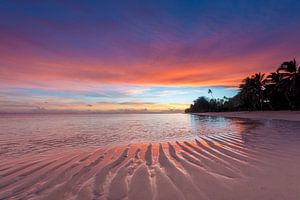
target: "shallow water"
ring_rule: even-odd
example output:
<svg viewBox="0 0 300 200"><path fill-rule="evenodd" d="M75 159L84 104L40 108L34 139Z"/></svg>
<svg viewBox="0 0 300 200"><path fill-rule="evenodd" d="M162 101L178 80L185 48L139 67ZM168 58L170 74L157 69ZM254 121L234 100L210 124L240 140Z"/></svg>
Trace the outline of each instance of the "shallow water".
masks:
<svg viewBox="0 0 300 200"><path fill-rule="evenodd" d="M0 156L19 156L27 153L42 152L60 148L87 148L111 146L115 144L144 143L157 143L166 141L185 140L193 139L197 136L202 135L207 135L219 133L241 133L246 127L242 120L234 119L236 120L219 117L201 117L193 115L183 114L62 114L23 114L21 115L0 115Z"/></svg>
<svg viewBox="0 0 300 200"><path fill-rule="evenodd" d="M117 115L11 115L1 116L0 123L1 132L0 136L2 157L0 157L0 199L102 199L150 199L187 199L227 200L253 199L298 200L300 195L299 174L300 158L300 122L269 120L262 121L219 117L203 117L180 114L150 114L128 115Z"/></svg>

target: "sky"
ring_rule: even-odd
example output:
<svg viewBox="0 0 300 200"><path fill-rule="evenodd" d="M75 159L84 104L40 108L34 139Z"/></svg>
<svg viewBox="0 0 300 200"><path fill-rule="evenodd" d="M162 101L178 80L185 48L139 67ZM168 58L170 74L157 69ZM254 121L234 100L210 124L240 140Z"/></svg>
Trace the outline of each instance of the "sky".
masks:
<svg viewBox="0 0 300 200"><path fill-rule="evenodd" d="M237 87L243 78L257 72L267 73L276 69L283 61L300 58L300 0L225 0L221 1L169 0L150 1L136 0L105 1L99 0L74 1L2 0L0 4L0 112L61 112L66 111L137 112L180 112L200 96L209 96L208 89L212 89L214 98L231 97L237 93Z"/></svg>

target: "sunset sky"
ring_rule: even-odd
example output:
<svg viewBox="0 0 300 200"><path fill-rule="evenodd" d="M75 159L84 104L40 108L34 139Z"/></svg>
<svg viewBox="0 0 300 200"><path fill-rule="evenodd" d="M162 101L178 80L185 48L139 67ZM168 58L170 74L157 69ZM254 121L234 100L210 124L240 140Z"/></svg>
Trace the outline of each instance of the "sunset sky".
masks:
<svg viewBox="0 0 300 200"><path fill-rule="evenodd" d="M208 89L212 89L214 97L221 98L225 96L230 97L236 94L238 85L243 78L257 72L271 72L285 60L300 59L300 1L278 0L261 1L247 0L199 1L185 0L156 1L126 0L114 1L41 1L1 0L0 5L0 112L71 111L139 111L181 111L200 95L209 96Z"/></svg>

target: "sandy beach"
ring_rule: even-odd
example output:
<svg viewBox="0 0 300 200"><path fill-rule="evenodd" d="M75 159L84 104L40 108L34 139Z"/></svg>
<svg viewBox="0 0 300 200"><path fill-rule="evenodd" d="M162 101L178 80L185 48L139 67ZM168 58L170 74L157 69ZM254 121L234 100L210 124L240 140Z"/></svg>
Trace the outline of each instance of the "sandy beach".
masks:
<svg viewBox="0 0 300 200"><path fill-rule="evenodd" d="M15 159L8 159L0 164L0 199L108 199L112 200L125 199L159 199L163 200L172 199L185 199L189 200L210 199L214 200L225 199L231 200L250 199L284 199L295 200L299 199L300 193L299 179L300 153L299 145L300 141L300 127L299 122L291 121L272 121L266 122L261 120L254 122L250 120L242 120L237 123L244 127L240 133L218 133L200 136L192 140L186 140L157 143L133 143L126 145L114 145L104 148L96 148L87 150L65 151L38 154Z"/></svg>
<svg viewBox="0 0 300 200"><path fill-rule="evenodd" d="M300 11L300 0L237 0L206 0L186 1L182 0L120 1L116 0L102 1L72 1L50 0L38 1L2 0L0 7L0 200L300 200Z"/></svg>

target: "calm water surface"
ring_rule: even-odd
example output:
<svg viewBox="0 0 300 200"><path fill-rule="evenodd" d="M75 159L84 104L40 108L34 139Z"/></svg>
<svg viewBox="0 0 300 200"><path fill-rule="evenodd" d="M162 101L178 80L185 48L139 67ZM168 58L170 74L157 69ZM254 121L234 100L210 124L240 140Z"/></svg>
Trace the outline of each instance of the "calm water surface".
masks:
<svg viewBox="0 0 300 200"><path fill-rule="evenodd" d="M216 117L201 117L193 115L183 114L100 114L55 115L1 115L0 123L0 199L120 199L124 197L128 199L141 199L161 194L162 199L173 199L182 195L189 199L242 199L280 199L299 200L300 192L299 180L300 152L300 122L277 120L256 120ZM142 197L140 191L146 191Z"/></svg>
<svg viewBox="0 0 300 200"><path fill-rule="evenodd" d="M20 115L0 115L0 156L18 156L22 154L37 152L44 152L52 149L67 148L90 148L108 146L116 144L124 144L140 142L146 143L153 142L157 143L166 141L185 140L193 139L199 135L203 135L229 132L238 134L242 132L246 126L244 121L218 117L201 117L193 115L183 114L59 114L24 114Z"/></svg>

